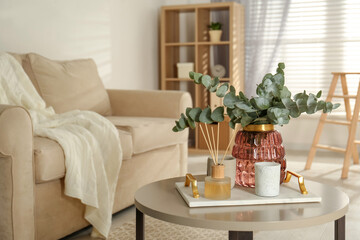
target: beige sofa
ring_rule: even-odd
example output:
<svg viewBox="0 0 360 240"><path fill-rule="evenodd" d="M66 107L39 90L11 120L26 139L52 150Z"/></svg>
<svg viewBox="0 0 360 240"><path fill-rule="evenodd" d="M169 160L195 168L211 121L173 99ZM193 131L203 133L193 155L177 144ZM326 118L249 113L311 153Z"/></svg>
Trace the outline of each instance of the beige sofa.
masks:
<svg viewBox="0 0 360 240"><path fill-rule="evenodd" d="M175 133L171 131L174 121L186 107L191 106L191 96L187 93L176 91L145 91L105 90L101 80L98 75L95 63L90 59L67 61L52 61L36 54L26 54L22 55L12 54L20 62L36 88L47 104L53 106L56 112L60 113L75 109L95 111L103 115L115 124L119 131L123 153L123 161L119 176L113 212L117 212L133 204L134 193L142 185L165 178L184 175L187 167L187 142L188 132ZM18 240L35 239L57 239L63 237L89 225L83 217L84 213L84 207L79 200L64 196L64 177L66 173L63 151L58 143L50 139L33 136L32 122L28 112L21 107L0 104L0 239L14 239ZM132 79L121 79L126 82Z"/></svg>

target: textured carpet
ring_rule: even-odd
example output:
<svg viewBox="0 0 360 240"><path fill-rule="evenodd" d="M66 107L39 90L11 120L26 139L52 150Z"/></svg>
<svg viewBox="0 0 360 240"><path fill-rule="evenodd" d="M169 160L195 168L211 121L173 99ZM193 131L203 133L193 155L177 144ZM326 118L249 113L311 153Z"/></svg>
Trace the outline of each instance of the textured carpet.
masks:
<svg viewBox="0 0 360 240"><path fill-rule="evenodd" d="M228 239L228 231L221 231L213 230L183 226L166 222L159 220L146 216L145 219L145 239L148 240L195 240L222 240ZM135 240L135 221L131 221L115 228L111 232L108 239L111 240Z"/></svg>

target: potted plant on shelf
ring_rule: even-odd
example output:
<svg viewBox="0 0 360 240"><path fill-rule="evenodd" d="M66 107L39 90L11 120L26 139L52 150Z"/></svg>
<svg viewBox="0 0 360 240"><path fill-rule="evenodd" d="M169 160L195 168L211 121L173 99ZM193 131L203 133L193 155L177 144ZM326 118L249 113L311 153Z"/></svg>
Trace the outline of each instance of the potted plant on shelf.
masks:
<svg viewBox="0 0 360 240"><path fill-rule="evenodd" d="M222 31L221 29L222 25L220 22L210 22L212 23L208 26L210 30L209 29L210 41L213 42L220 42Z"/></svg>
<svg viewBox="0 0 360 240"><path fill-rule="evenodd" d="M179 121L177 121L172 131L177 132L189 127L195 128L197 123L202 123L207 124L223 122L226 114L230 119L229 126L235 130L229 144L232 142L236 133L235 144L232 151L232 155L237 159L236 168L236 183L241 186L254 187L254 163L260 161L271 161L281 163L281 184L284 178L286 166L285 154L280 133L274 130L274 125L281 125L288 124L291 118L297 118L303 113L312 114L321 110L325 113L330 112L337 108L341 105L317 99L321 97L322 92L320 90L316 95L311 93L307 94L306 91L293 95L285 85L284 71L285 67L284 63L279 63L275 74L268 73L264 77L256 90L257 97L247 98L242 91L237 95L234 87L226 83L220 84L220 80L216 77L212 79L210 76L199 73L191 72L189 74L190 78L194 80L195 84L202 84L209 92L215 92L217 97L223 98L223 106L218 107L212 111L209 106L204 109L198 108L187 108L185 114L181 114ZM236 127L241 124L242 130L236 131Z"/></svg>

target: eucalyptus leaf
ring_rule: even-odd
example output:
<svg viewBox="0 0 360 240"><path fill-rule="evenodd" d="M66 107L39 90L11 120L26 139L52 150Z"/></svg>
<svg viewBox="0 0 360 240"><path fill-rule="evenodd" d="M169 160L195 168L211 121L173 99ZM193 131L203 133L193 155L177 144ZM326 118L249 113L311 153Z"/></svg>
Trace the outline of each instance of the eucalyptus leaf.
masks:
<svg viewBox="0 0 360 240"><path fill-rule="evenodd" d="M190 115L189 114L192 109L193 108L188 107L187 109L186 107L186 115L189 119Z"/></svg>
<svg viewBox="0 0 360 240"><path fill-rule="evenodd" d="M232 121L230 121L229 124L230 128L235 129L235 123Z"/></svg>
<svg viewBox="0 0 360 240"><path fill-rule="evenodd" d="M190 79L194 79L194 74L196 74L192 71L190 71L189 74Z"/></svg>
<svg viewBox="0 0 360 240"><path fill-rule="evenodd" d="M270 106L270 102L268 98L262 97L254 97L251 101L252 105L256 107L257 109L262 110L268 109Z"/></svg>
<svg viewBox="0 0 360 240"><path fill-rule="evenodd" d="M235 96L236 92L235 86L234 88L231 84L230 87L230 92L234 93Z"/></svg>
<svg viewBox="0 0 360 240"><path fill-rule="evenodd" d="M241 119L241 123L242 127L244 127L250 124L254 119L249 116L245 115L247 116L243 116Z"/></svg>
<svg viewBox="0 0 360 240"><path fill-rule="evenodd" d="M213 122L211 118L211 109L208 107L203 110L202 111L199 118L200 122L206 123L207 124L211 124Z"/></svg>
<svg viewBox="0 0 360 240"><path fill-rule="evenodd" d="M229 88L228 83L225 83L223 84L218 88L216 92L216 96L220 97L220 98L224 97Z"/></svg>
<svg viewBox="0 0 360 240"><path fill-rule="evenodd" d="M201 73L194 73L194 82L198 84L200 84L201 83L201 79L202 75Z"/></svg>
<svg viewBox="0 0 360 240"><path fill-rule="evenodd" d="M224 121L224 107L220 106L221 107L217 107L211 114L211 119L215 122L220 122Z"/></svg>
<svg viewBox="0 0 360 240"><path fill-rule="evenodd" d="M213 78L211 85L212 87L217 86L220 82L220 81L218 77L214 77L216 78Z"/></svg>
<svg viewBox="0 0 360 240"><path fill-rule="evenodd" d="M322 94L322 93L321 89L316 95L316 98L320 98Z"/></svg>
<svg viewBox="0 0 360 240"><path fill-rule="evenodd" d="M217 91L218 87L219 84L216 85L212 87L210 87L209 91L212 92L212 93Z"/></svg>
<svg viewBox="0 0 360 240"><path fill-rule="evenodd" d="M200 122L200 115L202 111L202 109L198 107L197 108L193 108L189 113L189 117L196 122Z"/></svg>
<svg viewBox="0 0 360 240"><path fill-rule="evenodd" d="M201 78L201 82L203 86L204 86L208 89L210 89L211 85L211 77L208 75L203 75Z"/></svg>
<svg viewBox="0 0 360 240"><path fill-rule="evenodd" d="M280 73L275 74L273 77L275 85L276 84L282 87L284 86L284 75Z"/></svg>
<svg viewBox="0 0 360 240"><path fill-rule="evenodd" d="M236 96L234 92L231 91L227 93L224 98L223 102L225 106L230 108L234 108L235 104L238 100L238 98Z"/></svg>
<svg viewBox="0 0 360 240"><path fill-rule="evenodd" d="M184 114L181 114L181 118L179 120L179 124L180 128L184 129L185 128L188 126L187 123L186 118Z"/></svg>
<svg viewBox="0 0 360 240"><path fill-rule="evenodd" d="M285 98L289 98L291 97L291 93L285 85L282 89L281 91L280 89L280 97L281 99Z"/></svg>
<svg viewBox="0 0 360 240"><path fill-rule="evenodd" d="M253 107L246 104L245 102L239 101L240 102L236 102L235 105L238 108L245 111L246 112L256 112L257 110L253 108Z"/></svg>
<svg viewBox="0 0 360 240"><path fill-rule="evenodd" d="M194 121L192 119L188 118L187 120L188 124L188 126L192 128L193 130L196 126L196 125Z"/></svg>
<svg viewBox="0 0 360 240"><path fill-rule="evenodd" d="M172 129L173 132L179 132L179 128L178 130L177 126L174 126Z"/></svg>

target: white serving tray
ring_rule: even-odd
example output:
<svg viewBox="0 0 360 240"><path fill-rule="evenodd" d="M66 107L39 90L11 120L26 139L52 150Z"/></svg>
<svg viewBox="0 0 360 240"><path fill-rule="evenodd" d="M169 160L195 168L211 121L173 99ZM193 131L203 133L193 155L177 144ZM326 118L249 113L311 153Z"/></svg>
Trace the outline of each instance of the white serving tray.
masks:
<svg viewBox="0 0 360 240"><path fill-rule="evenodd" d="M255 195L255 189L236 186L231 190L231 198L226 200L209 200L204 197L205 182L198 182L198 189L200 197L196 199L193 196L191 185L189 187L185 187L183 182L176 182L175 185L178 191L185 201L189 207L200 207L223 206L248 205L271 204L298 203L317 202L321 202L321 198L314 193L308 190L308 194L304 195L300 193L298 185L293 183L283 183L280 188L280 194L275 197L262 197Z"/></svg>

